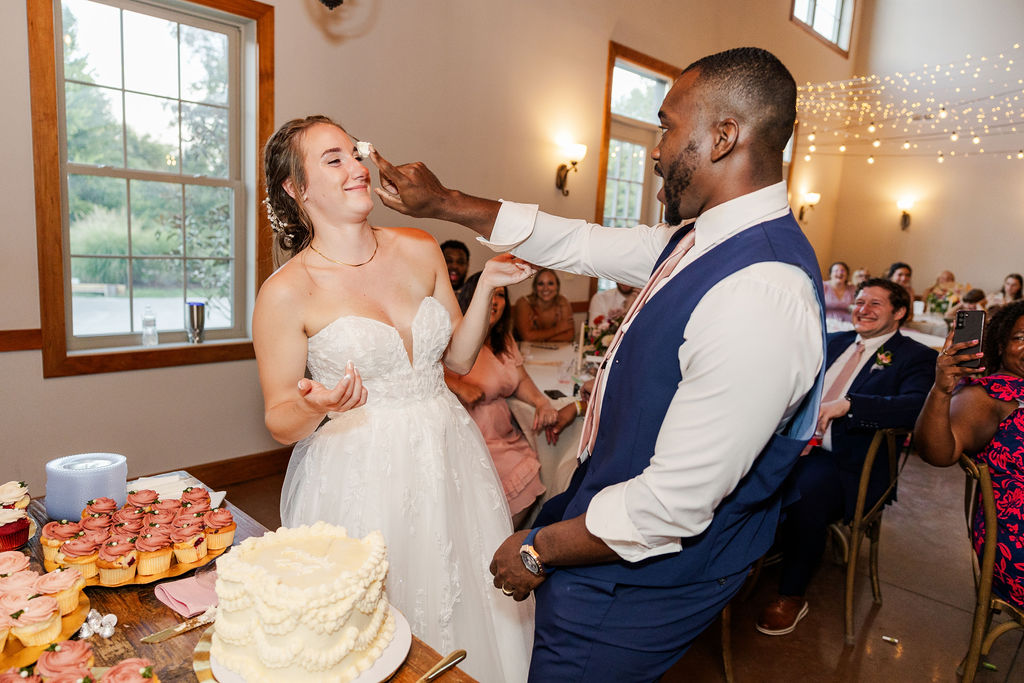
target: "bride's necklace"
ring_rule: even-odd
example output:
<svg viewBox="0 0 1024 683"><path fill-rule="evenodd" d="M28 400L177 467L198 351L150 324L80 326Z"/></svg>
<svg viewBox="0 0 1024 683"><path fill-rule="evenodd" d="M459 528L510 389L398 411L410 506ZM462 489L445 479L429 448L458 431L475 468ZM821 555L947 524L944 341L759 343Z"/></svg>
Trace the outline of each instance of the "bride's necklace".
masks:
<svg viewBox="0 0 1024 683"><path fill-rule="evenodd" d="M374 233L373 235L375 244L373 252L367 260L361 263L353 264L334 259L320 251L311 243L308 245L312 250L323 258L333 263L340 265L351 267L360 267L369 263L376 255L379 243Z"/></svg>

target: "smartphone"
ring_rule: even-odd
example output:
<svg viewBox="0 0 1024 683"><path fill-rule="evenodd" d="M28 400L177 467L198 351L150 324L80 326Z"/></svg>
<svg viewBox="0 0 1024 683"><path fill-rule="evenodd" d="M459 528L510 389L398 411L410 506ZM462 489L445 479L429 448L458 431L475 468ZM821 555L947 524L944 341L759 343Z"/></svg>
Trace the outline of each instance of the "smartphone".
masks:
<svg viewBox="0 0 1024 683"><path fill-rule="evenodd" d="M544 390L544 392L549 398L553 399L557 399L564 398L566 395L562 391L555 389Z"/></svg>
<svg viewBox="0 0 1024 683"><path fill-rule="evenodd" d="M981 349L986 314L984 310L961 310L956 312L952 344L978 339L978 344L969 347L958 352L960 354L978 353ZM958 366L976 368L980 367L982 358L976 358L958 363Z"/></svg>

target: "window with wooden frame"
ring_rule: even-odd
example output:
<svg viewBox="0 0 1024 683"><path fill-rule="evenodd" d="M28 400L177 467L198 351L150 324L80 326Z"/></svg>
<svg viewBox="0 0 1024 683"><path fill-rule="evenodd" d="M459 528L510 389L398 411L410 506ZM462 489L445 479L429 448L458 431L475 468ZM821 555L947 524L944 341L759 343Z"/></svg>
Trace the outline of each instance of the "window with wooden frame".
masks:
<svg viewBox="0 0 1024 683"><path fill-rule="evenodd" d="M253 358L247 322L256 287L270 272L270 231L259 205L259 149L273 127L273 7L251 0L28 0L31 83L44 377L71 375ZM189 346L185 336L185 303L197 300L207 304L206 343ZM141 347L141 318L146 310L156 316L160 344Z"/></svg>
<svg viewBox="0 0 1024 683"><path fill-rule="evenodd" d="M791 11L791 20L845 56L848 56L852 27L855 0L793 0Z"/></svg>
<svg viewBox="0 0 1024 683"><path fill-rule="evenodd" d="M660 136L658 113L662 102L681 69L611 41L609 52L604 128L600 163L603 170L599 178L596 213L596 222L607 226L628 228L640 224L654 225L661 220L663 209L656 196L662 180L654 174L654 163L651 154ZM600 279L592 287L592 291L614 288L614 281Z"/></svg>

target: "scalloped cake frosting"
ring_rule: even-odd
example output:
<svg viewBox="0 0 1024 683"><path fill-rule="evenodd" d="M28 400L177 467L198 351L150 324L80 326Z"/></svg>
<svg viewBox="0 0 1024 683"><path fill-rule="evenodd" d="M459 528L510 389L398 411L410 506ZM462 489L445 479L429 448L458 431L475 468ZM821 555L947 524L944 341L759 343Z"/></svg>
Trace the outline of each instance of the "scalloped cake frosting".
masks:
<svg viewBox="0 0 1024 683"><path fill-rule="evenodd" d="M363 540L349 538L344 528L321 522L292 529L282 528L258 538L249 538L219 559L216 588L219 604L210 653L219 663L242 676L249 683L289 680L350 682L374 663L394 636L395 625L383 590L388 567L385 542L379 531L371 532Z"/></svg>

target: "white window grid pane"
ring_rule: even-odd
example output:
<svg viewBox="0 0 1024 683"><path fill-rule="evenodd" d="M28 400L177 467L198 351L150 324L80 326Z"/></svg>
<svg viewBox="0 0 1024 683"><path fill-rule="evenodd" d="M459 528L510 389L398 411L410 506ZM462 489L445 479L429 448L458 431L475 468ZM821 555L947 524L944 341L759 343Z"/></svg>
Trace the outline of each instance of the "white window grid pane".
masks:
<svg viewBox="0 0 1024 683"><path fill-rule="evenodd" d="M74 281L70 282L72 295L67 311L71 318L68 325L73 337L87 336L108 338L101 346L136 344L143 309L147 304L155 309L159 330L184 330L185 305L190 296L190 271L203 271L202 264L209 263L217 266L206 270L230 273L227 295L208 302L207 329L239 327L238 316L244 313L244 269L239 259L244 253L244 220L234 216L227 238L232 245L230 254L190 255L187 238L181 254L140 256L131 250L130 202L126 212L129 223L129 252L120 256L72 253L69 242L65 241L68 268L86 256L96 259L119 259L127 264L125 283L90 285ZM73 163L64 159L65 174L108 176L129 181L133 179L174 183L180 186L196 185L219 186L231 189L233 214L242 204L240 199L244 192L237 140L240 115L241 96L235 91L221 103L202 102L205 108L218 108L225 111L229 129L225 143L229 160L226 177L221 178L199 175L182 176L180 163L182 146L181 117L175 116L175 151L167 154L167 164L158 170ZM157 267L180 269L180 296L176 294L169 302L166 297L146 297L146 288L137 289L137 275L148 267ZM122 300L105 302L107 313L92 306L100 323L96 324L80 318L87 315L90 302L80 295L84 292L104 294ZM241 57L239 31L229 26L223 36L229 46L228 58L237 62ZM188 17L170 14L177 27L185 26L218 34L222 31L204 24L200 19L193 27ZM229 92L239 89L240 64L233 64L229 69ZM122 141L127 155L130 121L125 121L123 104L119 116L123 132ZM109 10L109 5L88 0L62 0L80 8L94 6ZM179 96L170 101L175 112L193 102ZM118 16L123 16L133 4L130 0L111 0L121 6ZM125 88L116 88L121 98L139 94ZM123 321L110 323L110 314L125 317ZM184 223L188 218L183 204L179 222ZM89 80L68 79L68 82L91 84ZM60 42L63 48L72 43L67 39ZM212 291L203 283L198 284L203 291ZM126 327L129 336L118 338ZM77 34L82 35L83 26L77 26ZM182 32L175 30L175 41ZM109 31L109 20L105 27Z"/></svg>
<svg viewBox="0 0 1024 683"><path fill-rule="evenodd" d="M642 163L648 153L644 146L622 140L611 138L609 145L610 149L608 169L606 179L604 224L613 227L630 227L639 223L642 209L641 199L643 191L644 177ZM635 161L638 157L642 161L638 171Z"/></svg>

